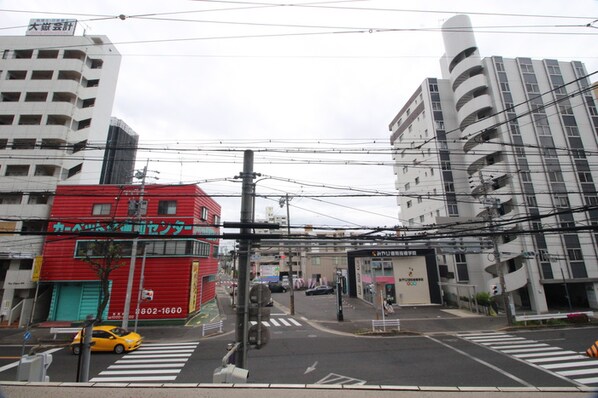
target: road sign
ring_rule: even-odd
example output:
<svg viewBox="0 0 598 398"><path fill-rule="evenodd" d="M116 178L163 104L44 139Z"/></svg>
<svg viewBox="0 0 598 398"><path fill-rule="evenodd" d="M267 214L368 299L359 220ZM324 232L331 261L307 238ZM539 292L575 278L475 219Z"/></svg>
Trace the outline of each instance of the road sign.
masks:
<svg viewBox="0 0 598 398"><path fill-rule="evenodd" d="M30 340L32 336L30 332L28 331L26 331L23 336L24 341L26 341Z"/></svg>

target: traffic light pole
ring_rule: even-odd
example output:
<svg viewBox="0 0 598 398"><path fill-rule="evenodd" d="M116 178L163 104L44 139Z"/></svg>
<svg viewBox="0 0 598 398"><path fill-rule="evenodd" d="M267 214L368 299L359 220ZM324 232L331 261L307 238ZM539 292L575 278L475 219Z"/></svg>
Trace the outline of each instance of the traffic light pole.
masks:
<svg viewBox="0 0 598 398"><path fill-rule="evenodd" d="M253 172L253 162L254 156L251 150L244 151L244 165L242 175L242 187L240 220L241 224L240 233L243 238L239 240L238 267L238 293L236 311L236 341L238 348L235 357L236 366L242 368L247 368L249 308L249 287L250 255L251 241L247 237L251 232L250 225L253 219L253 207L254 187L253 180L256 176Z"/></svg>

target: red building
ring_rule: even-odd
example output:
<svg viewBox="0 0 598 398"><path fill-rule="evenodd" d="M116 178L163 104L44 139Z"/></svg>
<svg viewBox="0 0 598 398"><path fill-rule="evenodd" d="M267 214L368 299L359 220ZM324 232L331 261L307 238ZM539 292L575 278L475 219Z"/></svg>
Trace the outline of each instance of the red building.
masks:
<svg viewBox="0 0 598 398"><path fill-rule="evenodd" d="M195 185L145 185L142 192L141 185L87 185L83 186L58 186L53 204L48 229L50 233L44 245L40 283L51 283L53 286L48 320L83 320L89 314L96 314L100 293L99 277L91 268L89 259L102 260L104 256L98 252L99 242L111 238L122 250L121 266L110 273L110 300L102 318L110 320L122 320L134 239L137 239L137 246L134 278L129 315L130 320L135 319L141 272L144 267L143 289L153 291L153 300L140 302L138 320L166 319L183 321L200 310L203 304L215 298L215 277L217 272L220 213L220 206Z"/></svg>

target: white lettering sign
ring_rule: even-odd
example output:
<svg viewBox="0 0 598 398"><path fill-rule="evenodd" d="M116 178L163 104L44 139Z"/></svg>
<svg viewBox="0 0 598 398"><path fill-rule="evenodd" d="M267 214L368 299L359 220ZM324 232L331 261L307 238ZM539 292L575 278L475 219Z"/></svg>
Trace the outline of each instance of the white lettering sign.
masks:
<svg viewBox="0 0 598 398"><path fill-rule="evenodd" d="M75 32L77 20L69 19L31 19L28 26L26 34L28 36L38 36L42 35L55 36L72 36Z"/></svg>

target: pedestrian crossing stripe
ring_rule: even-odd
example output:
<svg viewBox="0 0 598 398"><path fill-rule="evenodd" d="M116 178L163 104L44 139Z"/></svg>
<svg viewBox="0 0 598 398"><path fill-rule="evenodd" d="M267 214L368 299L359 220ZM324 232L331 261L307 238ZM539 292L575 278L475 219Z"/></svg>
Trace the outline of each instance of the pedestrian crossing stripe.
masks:
<svg viewBox="0 0 598 398"><path fill-rule="evenodd" d="M270 320L268 321L263 321L261 322L264 326L269 327L283 327L302 326L302 324L295 319L293 318L270 318ZM258 323L255 321L251 321L251 325L254 325Z"/></svg>
<svg viewBox="0 0 598 398"><path fill-rule="evenodd" d="M459 337L472 342L512 356L518 359L539 367L554 374L558 377L565 377L583 385L598 386L598 361L580 353L553 346L533 340L513 336L506 333L483 333L479 334L458 334ZM579 377L582 376L593 376L594 377Z"/></svg>
<svg viewBox="0 0 598 398"><path fill-rule="evenodd" d="M128 353L116 361L105 370L100 372L97 377L92 378L89 382L158 382L175 381L178 375L199 344L198 342L193 342L189 343L169 343L159 344L155 343L142 345L138 350Z"/></svg>

